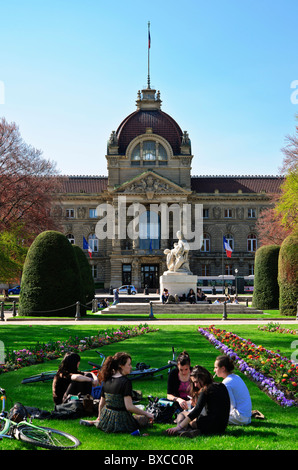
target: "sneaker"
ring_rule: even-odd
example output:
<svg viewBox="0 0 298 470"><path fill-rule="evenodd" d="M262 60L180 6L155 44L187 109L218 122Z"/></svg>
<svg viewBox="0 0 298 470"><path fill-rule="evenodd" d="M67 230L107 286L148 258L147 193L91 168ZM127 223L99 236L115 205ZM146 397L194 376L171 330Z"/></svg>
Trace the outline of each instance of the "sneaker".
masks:
<svg viewBox="0 0 298 470"><path fill-rule="evenodd" d="M95 421L83 420L82 418L80 421L80 425L88 426L90 427L95 425Z"/></svg>
<svg viewBox="0 0 298 470"><path fill-rule="evenodd" d="M180 433L180 437L185 437L192 438L196 437L201 434L200 430L198 429L195 429L191 430L187 430Z"/></svg>

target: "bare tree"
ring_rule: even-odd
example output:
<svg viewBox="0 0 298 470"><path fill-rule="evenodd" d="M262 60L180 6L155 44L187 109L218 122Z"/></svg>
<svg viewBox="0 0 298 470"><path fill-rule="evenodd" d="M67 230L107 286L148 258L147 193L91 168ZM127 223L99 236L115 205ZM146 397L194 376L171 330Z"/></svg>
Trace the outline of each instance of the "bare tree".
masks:
<svg viewBox="0 0 298 470"><path fill-rule="evenodd" d="M55 163L44 159L41 152L25 142L21 136L18 128L15 123L8 123L3 117L0 121L0 229L5 230L10 230L11 228L23 226L24 232L35 234L47 229L58 229L59 223L51 214L51 207L53 195L58 191L59 185L59 180L56 169Z"/></svg>

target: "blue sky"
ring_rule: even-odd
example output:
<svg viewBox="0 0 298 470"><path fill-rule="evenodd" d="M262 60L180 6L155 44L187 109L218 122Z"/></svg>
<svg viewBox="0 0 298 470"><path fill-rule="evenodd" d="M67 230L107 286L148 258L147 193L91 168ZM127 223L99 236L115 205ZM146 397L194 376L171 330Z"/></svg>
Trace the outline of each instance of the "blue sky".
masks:
<svg viewBox="0 0 298 470"><path fill-rule="evenodd" d="M128 114L134 111L138 90L144 88L147 82L147 23L151 23L151 45L150 56L151 86L161 91L162 109L173 117L183 130L188 130L192 143L193 162L192 175L278 175L286 135L294 133L297 123L295 116L298 112L298 81L294 90L290 85L298 79L298 0L214 0L210 2L198 0L152 0L146 3L133 0L107 2L99 0L0 0L0 30L1 50L0 73L0 116L17 123L26 142L43 151L44 157L56 162L61 174L76 175L106 175L106 144L110 134Z"/></svg>

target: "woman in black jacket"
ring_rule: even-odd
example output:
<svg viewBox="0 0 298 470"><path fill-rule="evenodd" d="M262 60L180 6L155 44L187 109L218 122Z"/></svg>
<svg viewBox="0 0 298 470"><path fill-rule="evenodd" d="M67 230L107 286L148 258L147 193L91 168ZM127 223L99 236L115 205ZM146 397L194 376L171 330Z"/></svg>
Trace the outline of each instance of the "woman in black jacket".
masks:
<svg viewBox="0 0 298 470"><path fill-rule="evenodd" d="M177 426L167 429L167 433L170 435L178 434L185 437L194 437L201 434L220 434L224 433L228 423L230 407L230 401L228 391L224 384L213 382L213 378L209 371L203 367L196 365L191 372L192 390L192 395L197 397L196 405L190 412L183 412L178 415L177 422Z"/></svg>

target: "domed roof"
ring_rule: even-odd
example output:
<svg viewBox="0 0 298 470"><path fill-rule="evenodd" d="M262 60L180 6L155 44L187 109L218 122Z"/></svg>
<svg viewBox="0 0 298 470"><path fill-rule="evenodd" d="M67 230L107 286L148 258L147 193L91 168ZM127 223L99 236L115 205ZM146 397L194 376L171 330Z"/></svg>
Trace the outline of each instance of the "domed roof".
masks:
<svg viewBox="0 0 298 470"><path fill-rule="evenodd" d="M174 119L166 113L156 108L160 106L152 105L153 109L148 109L144 106L140 105L138 110L126 117L119 126L116 132L119 148L119 154L125 154L128 145L134 138L142 134L145 134L148 128L152 128L152 132L166 139L171 146L173 151L173 155L182 153L180 149L183 135L183 133L180 127ZM140 100L136 103L140 103L145 100ZM156 104L158 100L155 99L154 103Z"/></svg>

